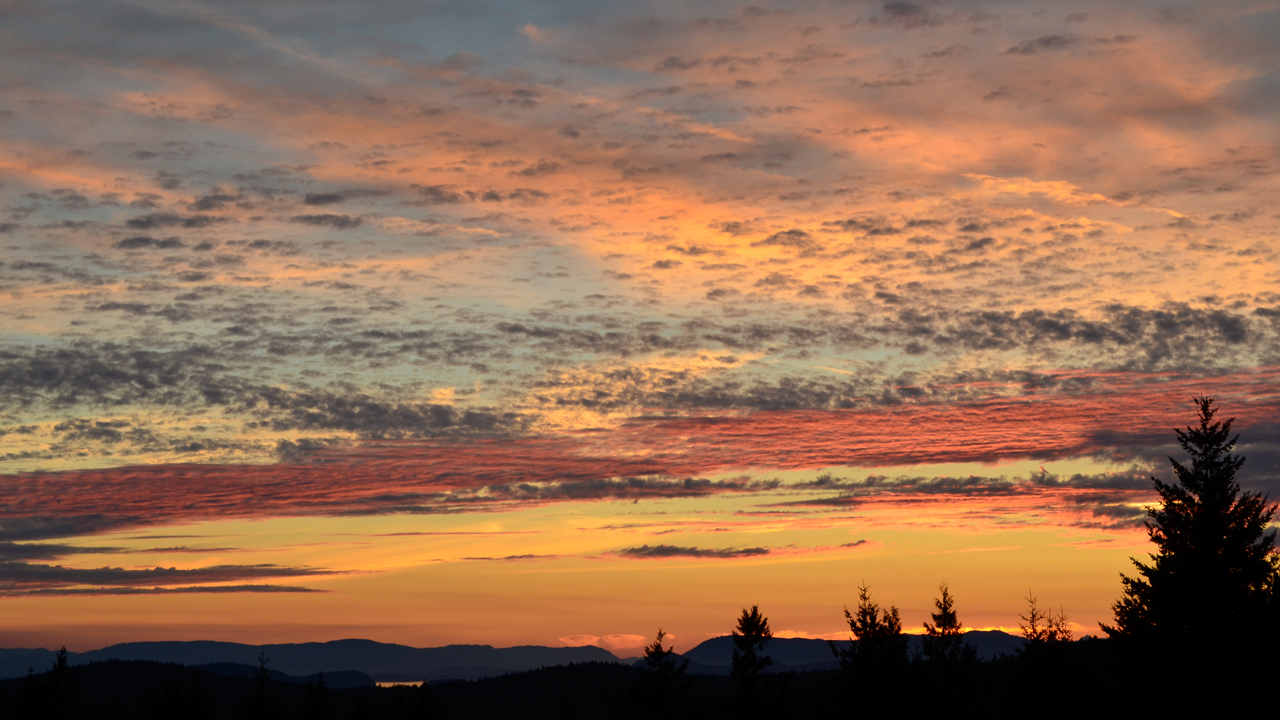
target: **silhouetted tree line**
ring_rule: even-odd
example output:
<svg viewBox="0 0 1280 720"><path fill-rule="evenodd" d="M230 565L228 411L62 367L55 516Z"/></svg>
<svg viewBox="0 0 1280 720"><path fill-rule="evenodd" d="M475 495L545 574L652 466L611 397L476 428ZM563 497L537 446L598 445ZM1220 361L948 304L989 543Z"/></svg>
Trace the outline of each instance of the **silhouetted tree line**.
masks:
<svg viewBox="0 0 1280 720"><path fill-rule="evenodd" d="M1250 708L1280 670L1280 560L1269 524L1277 510L1264 495L1243 491L1234 478L1245 459L1233 453L1232 419L1218 422L1212 398L1197 397L1198 424L1175 432L1190 464L1170 458L1176 482L1153 480L1161 502L1150 510L1146 529L1157 550L1146 561L1134 560L1137 575L1122 577L1122 596L1114 605L1114 623L1101 625L1107 637L1075 641L1064 611L1044 608L1028 593L1026 614L1018 616L1025 644L1019 652L982 662L965 640L955 598L944 582L913 654L896 606L882 607L863 583L854 609L844 608L851 641L830 646L837 670L778 672L768 652L773 633L758 605L743 609L733 631L729 676L694 675L659 630L636 668L604 663L582 663L475 681L378 688L329 688L322 673L303 685L276 683L264 654L252 678L228 678L177 665L117 661L70 667L63 647L48 672L0 682L0 717L27 719L113 718L227 720L436 720L440 718L722 718L729 720L889 717L1069 717L1167 712L1177 714L1203 706L1219 714Z"/></svg>
<svg viewBox="0 0 1280 720"><path fill-rule="evenodd" d="M973 648L965 643L953 596L944 582L916 655L910 658L897 607L876 604L867 585L860 586L856 610L844 609L852 640L843 647L830 643L840 668L829 706L818 699L798 704L788 696L796 674L767 675L769 623L756 606L744 610L733 635L733 694L722 701L724 718L779 718L806 714L813 717L1000 716L1033 712L1038 716L1073 716L1098 710L1184 710L1196 705L1225 711L1249 709L1258 699L1248 692L1223 692L1228 687L1267 688L1280 670L1280 564L1275 531L1267 529L1277 509L1260 493L1243 491L1234 476L1245 460L1232 452L1239 438L1230 432L1234 418L1218 422L1213 398L1196 396L1197 424L1174 432L1190 464L1170 457L1175 483L1152 479L1161 501L1144 524L1156 550L1148 563L1134 559L1137 576L1122 576L1122 597L1114 604L1115 624L1101 624L1108 638L1075 643L1064 611L1045 610L1029 593L1027 614L1019 617L1025 645L1018 654L980 663ZM640 711L639 717L664 716Z"/></svg>

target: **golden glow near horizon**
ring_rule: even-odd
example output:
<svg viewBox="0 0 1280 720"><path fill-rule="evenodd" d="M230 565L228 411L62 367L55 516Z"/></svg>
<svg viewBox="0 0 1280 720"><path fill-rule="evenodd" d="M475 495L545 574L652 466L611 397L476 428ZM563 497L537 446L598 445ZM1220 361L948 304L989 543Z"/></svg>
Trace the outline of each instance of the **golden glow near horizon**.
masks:
<svg viewBox="0 0 1280 720"><path fill-rule="evenodd" d="M843 637L843 609L864 582L914 630L927 618L940 581L949 583L966 627L1015 629L1029 590L1087 634L1108 618L1129 558L1148 551L1142 520L1195 393L1215 395L1241 431L1245 486L1280 494L1276 427L1280 417L1280 257L1277 252L1277 2L1170 8L1153 4L891 3L683 4L382 2L291 7L273 4L20 7L0 27L0 294L0 644L86 649L125 640L196 639L279 642L361 637L412 644L592 644L635 655L661 625L681 650L728 630L742 606L759 604L781 637Z"/></svg>

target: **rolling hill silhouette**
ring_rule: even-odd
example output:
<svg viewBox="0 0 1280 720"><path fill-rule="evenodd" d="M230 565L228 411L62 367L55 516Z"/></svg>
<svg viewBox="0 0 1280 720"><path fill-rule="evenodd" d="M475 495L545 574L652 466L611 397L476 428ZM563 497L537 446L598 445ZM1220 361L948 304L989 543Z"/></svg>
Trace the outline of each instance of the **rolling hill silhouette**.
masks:
<svg viewBox="0 0 1280 720"><path fill-rule="evenodd" d="M424 680L477 679L540 668L588 662L634 663L596 646L564 647L524 646L497 648L487 645L452 645L428 649L366 640L352 639L319 643L255 645L213 641L123 643L88 652L67 654L72 665L111 660L164 662L200 668L222 675L247 678L257 665L258 653L265 653L280 682L301 682L318 672L324 672L331 686L360 686L363 675L381 682L420 682ZM774 663L770 671L835 669L838 665L826 640L774 637L766 648ZM708 639L685 653L691 674L727 675L732 649L730 636ZM51 666L55 652L43 649L0 649L0 678L22 677L31 668L40 673ZM1021 648L1023 639L1000 631L971 631L963 635L983 659L991 660L1000 654L1013 654ZM911 637L911 651L918 649L918 637ZM347 671L356 673L349 678L342 674Z"/></svg>
<svg viewBox="0 0 1280 720"><path fill-rule="evenodd" d="M236 664L256 667L258 653L266 653L271 669L293 676L309 676L321 671L329 675L342 671L357 671L383 682L420 682L424 680L473 679L550 666L587 662L620 662L619 658L606 650L594 646L560 647L525 646L497 648L487 645L453 645L435 648L421 648L356 639L318 643L255 645L213 641L123 643L92 651L67 654L71 665L110 660L142 660L192 666L215 664ZM39 672L51 666L55 654L47 649L0 650L0 677L18 677L26 674L29 667Z"/></svg>

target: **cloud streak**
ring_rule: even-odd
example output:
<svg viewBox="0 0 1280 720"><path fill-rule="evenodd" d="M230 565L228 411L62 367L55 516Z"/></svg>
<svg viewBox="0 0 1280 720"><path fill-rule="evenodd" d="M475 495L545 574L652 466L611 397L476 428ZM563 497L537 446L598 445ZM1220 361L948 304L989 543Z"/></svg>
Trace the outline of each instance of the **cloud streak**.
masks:
<svg viewBox="0 0 1280 720"><path fill-rule="evenodd" d="M763 556L770 554L769 548L759 547L729 548L721 549L710 549L694 547L686 547L661 544L652 546L645 545L617 550L611 554L628 559L700 558L729 559Z"/></svg>
<svg viewBox="0 0 1280 720"><path fill-rule="evenodd" d="M0 595L63 594L147 594L207 592L307 592L305 588L269 585L246 585L242 581L258 579L328 576L333 571L271 565L225 565L188 569L169 568L129 569L115 567L77 568L5 560L0 563Z"/></svg>
<svg viewBox="0 0 1280 720"><path fill-rule="evenodd" d="M949 463L1102 458L1121 463L1159 461L1171 443L1170 420L1200 386L1200 380L1165 377L1159 385L1136 383L1128 391L988 399L963 403L902 403L842 411L775 411L631 419L610 430L581 431L560 437L454 438L315 447L306 461L255 465L165 465L10 476L0 493L6 537L15 540L48 538L204 518L394 514L448 514L559 502L704 497L772 492L781 486L775 481L706 478L742 470L915 466ZM847 493L818 503L852 503L862 494L892 493L997 496L1021 491L1018 482L942 477L865 482L851 486L819 479L803 487ZM1268 374L1237 377L1236 396L1249 407L1237 425L1247 440L1266 452L1269 429L1280 424L1280 410ZM1047 474L1028 478L1029 486L1132 490L1146 487L1143 472L1061 478ZM1263 467L1249 482L1268 489L1278 480ZM101 502L113 498L109 512Z"/></svg>

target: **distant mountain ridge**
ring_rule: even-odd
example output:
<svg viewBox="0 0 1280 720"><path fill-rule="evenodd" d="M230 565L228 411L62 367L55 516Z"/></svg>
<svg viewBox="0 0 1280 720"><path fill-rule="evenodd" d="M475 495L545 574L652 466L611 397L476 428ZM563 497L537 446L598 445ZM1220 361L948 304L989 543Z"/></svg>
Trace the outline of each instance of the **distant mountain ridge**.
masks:
<svg viewBox="0 0 1280 720"><path fill-rule="evenodd" d="M454 679L472 680L552 666L586 662L633 663L636 659L621 659L607 650L593 646L567 647L522 646L501 648L485 645L452 645L430 649L358 639L325 642L255 645L215 641L128 642L82 653L68 653L68 661L74 665L111 660L144 660L207 668L223 674L239 675L257 666L258 653L266 653L270 669L292 677L281 681L302 681L320 671L339 683L364 684L363 675L380 682L413 682ZM774 660L773 670L818 670L839 667L826 640L775 637L765 650ZM705 640L682 655L690 661L689 672L705 674L727 674L733 646L729 635ZM43 649L0 649L0 678L21 677L30 668L42 673L53 664L55 652ZM1013 654L1022 648L1023 639L1000 631L971 631L963 635L984 661L1002 654ZM910 653L919 650L919 636L910 636Z"/></svg>
<svg viewBox="0 0 1280 720"><path fill-rule="evenodd" d="M619 658L606 650L594 646L562 647L524 646L497 648L487 645L455 645L433 648L422 648L358 639L349 639L319 643L252 645L217 641L157 642L124 643L82 653L68 653L68 662L78 664L109 660L146 660L193 666L227 663L256 666L259 652L266 654L270 668L289 675L308 676L321 672L358 671L380 681L416 682L441 679L472 679L579 662L620 662ZM0 678L24 676L30 666L38 672L49 669L55 657L52 651L41 649L0 649Z"/></svg>

